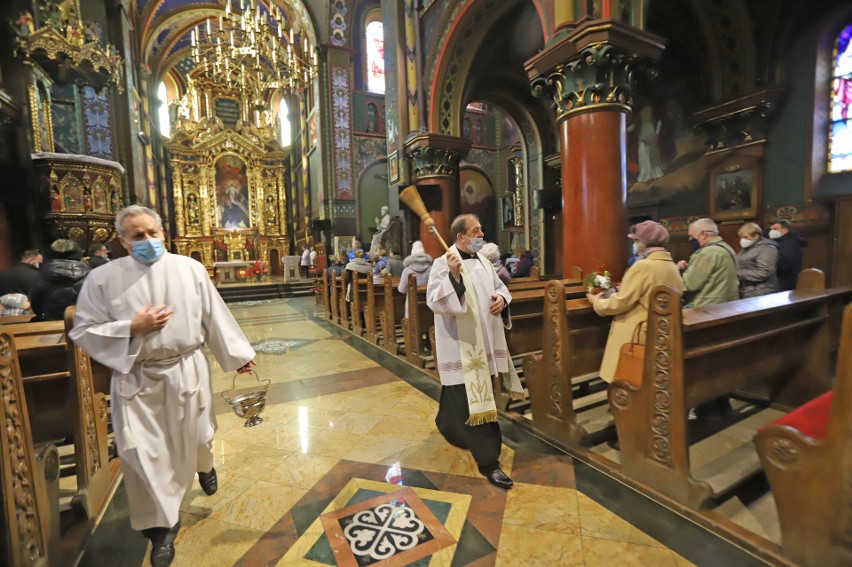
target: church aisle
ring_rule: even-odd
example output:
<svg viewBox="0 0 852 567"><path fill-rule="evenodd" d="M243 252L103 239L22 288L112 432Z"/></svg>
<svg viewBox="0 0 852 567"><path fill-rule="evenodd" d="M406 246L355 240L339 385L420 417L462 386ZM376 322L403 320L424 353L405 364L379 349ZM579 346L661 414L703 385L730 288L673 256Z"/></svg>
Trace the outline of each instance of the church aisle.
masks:
<svg viewBox="0 0 852 567"><path fill-rule="evenodd" d="M501 421L504 437L502 467L516 482L508 492L491 486L477 472L470 454L448 445L434 427L439 385L425 374L315 316L313 298L235 303L229 306L257 351L258 376L271 380L262 424L247 429L220 395L230 393L233 377L212 364L213 385L219 429L214 448L220 491L206 497L196 482L183 501L174 567L304 565L375 565L393 555L393 565L542 565L648 565L659 566L712 565L760 565L759 561L508 423ZM80 565L114 565L115 538L122 521L121 499L116 497ZM120 537L127 543L120 565L150 565L139 552L141 537L126 528ZM233 395L259 387L249 377L239 376Z"/></svg>

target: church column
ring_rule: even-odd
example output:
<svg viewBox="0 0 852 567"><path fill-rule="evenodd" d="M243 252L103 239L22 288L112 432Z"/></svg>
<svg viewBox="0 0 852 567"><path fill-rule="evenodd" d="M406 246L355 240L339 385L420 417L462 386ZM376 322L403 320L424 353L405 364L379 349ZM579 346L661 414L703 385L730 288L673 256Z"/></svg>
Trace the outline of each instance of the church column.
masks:
<svg viewBox="0 0 852 567"><path fill-rule="evenodd" d="M603 267L611 271L616 282L621 279L628 260L626 193L626 130L631 101L631 89L639 74L655 75L654 65L664 49L664 39L617 21L590 20L582 23L562 39L527 62L525 67L536 96L548 95L552 97L560 134L563 216L562 227L563 271L568 274L572 266L580 266L585 274Z"/></svg>
<svg viewBox="0 0 852 567"><path fill-rule="evenodd" d="M426 207L436 224L436 228L448 245L452 245L453 237L450 233L450 225L458 210L459 178L459 161L466 156L471 144L470 140L432 133L420 133L407 138L404 145L405 154L411 161L412 180L417 186ZM437 238L430 234L425 225L420 223L420 238L427 253L436 258L444 254L444 250Z"/></svg>

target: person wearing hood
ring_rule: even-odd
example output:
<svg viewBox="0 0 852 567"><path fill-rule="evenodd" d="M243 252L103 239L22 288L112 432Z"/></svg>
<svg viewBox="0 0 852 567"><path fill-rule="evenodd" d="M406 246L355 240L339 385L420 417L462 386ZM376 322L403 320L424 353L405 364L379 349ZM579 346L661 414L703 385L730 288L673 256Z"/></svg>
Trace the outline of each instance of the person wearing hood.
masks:
<svg viewBox="0 0 852 567"><path fill-rule="evenodd" d="M780 291L789 291L795 289L798 275L803 266L803 250L808 244L806 240L791 230L791 223L786 219L782 219L771 224L768 236L778 245L778 259L776 272Z"/></svg>
<svg viewBox="0 0 852 567"><path fill-rule="evenodd" d="M411 254L403 260L403 268L398 286L398 291L406 296L405 311L405 316L408 317L408 303L407 296L409 275L414 273L418 286L426 285L428 281L431 268L434 259L426 253L421 241L415 241L412 246Z"/></svg>
<svg viewBox="0 0 852 567"><path fill-rule="evenodd" d="M90 271L89 267L81 261L83 256L82 252L75 241L67 239L59 239L50 244L52 259L41 266L39 278L33 286L30 297L33 312L39 321L64 320L64 310L69 306L76 304L78 295L83 284L84 279Z"/></svg>
<svg viewBox="0 0 852 567"><path fill-rule="evenodd" d="M736 254L737 266L737 276L739 281L740 297L745 298L761 296L779 291L779 284L776 271L779 256L778 245L772 240L763 237L763 231L759 225L750 222L745 224L737 231L740 238L741 250Z"/></svg>
<svg viewBox="0 0 852 567"><path fill-rule="evenodd" d="M533 258L532 254L528 249L520 255L520 259L514 272L512 275L513 278L529 277L533 264Z"/></svg>
<svg viewBox="0 0 852 567"><path fill-rule="evenodd" d="M491 242L484 245L481 251L482 255L491 262L499 278L503 283L508 285L511 281L512 277L506 267L500 264L500 253L499 248L496 243Z"/></svg>
<svg viewBox="0 0 852 567"><path fill-rule="evenodd" d="M365 258L365 252L361 249L356 249L353 259L346 264L344 274L344 281L346 288L346 295L347 301L351 301L350 286L354 272L364 275L372 274L373 270L373 266Z"/></svg>

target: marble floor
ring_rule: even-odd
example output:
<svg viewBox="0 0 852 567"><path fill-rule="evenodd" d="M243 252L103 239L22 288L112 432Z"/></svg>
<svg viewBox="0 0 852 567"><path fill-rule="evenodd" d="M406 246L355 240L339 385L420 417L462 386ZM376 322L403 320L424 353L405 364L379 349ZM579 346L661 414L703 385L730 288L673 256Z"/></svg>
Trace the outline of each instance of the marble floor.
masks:
<svg viewBox="0 0 852 567"><path fill-rule="evenodd" d="M214 447L220 490L207 497L196 482L183 500L174 567L306 565L434 565L609 566L762 565L754 557L582 463L558 451L510 422L501 422L504 440L501 465L516 483L509 492L494 487L478 474L470 454L448 445L434 427L439 384L419 370L324 321L310 298L236 303L229 306L257 351L258 377L270 381L262 424L247 429L224 399L264 387L249 376L226 374L212 361L215 406L219 427ZM125 490L121 484L78 564L84 567L148 566L147 540L129 528Z"/></svg>

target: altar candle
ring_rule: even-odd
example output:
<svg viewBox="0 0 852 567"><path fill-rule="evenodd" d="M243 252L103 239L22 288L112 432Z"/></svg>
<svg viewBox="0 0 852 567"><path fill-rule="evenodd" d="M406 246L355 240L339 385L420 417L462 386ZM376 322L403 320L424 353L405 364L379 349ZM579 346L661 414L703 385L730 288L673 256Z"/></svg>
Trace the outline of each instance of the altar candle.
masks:
<svg viewBox="0 0 852 567"><path fill-rule="evenodd" d="M210 36L211 34L211 29L210 20L211 19L207 18L206 23L206 27L207 35Z"/></svg>
<svg viewBox="0 0 852 567"><path fill-rule="evenodd" d="M225 9L226 14L230 14L231 12L231 0L226 0L226 7L225 5L226 11Z"/></svg>

